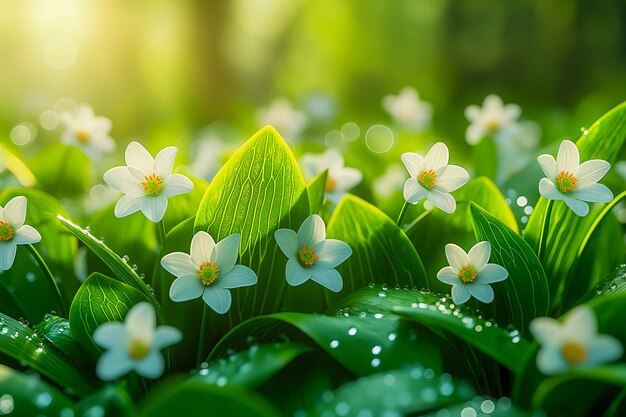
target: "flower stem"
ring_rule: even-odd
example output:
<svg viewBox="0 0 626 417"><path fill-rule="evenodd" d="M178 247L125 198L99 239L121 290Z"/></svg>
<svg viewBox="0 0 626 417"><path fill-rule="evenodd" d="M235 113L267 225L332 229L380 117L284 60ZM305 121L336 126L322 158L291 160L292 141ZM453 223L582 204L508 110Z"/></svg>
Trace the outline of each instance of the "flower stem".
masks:
<svg viewBox="0 0 626 417"><path fill-rule="evenodd" d="M548 237L550 222L551 215L554 202L553 200L548 200L547 206L542 226L542 230L540 238L538 254L537 255L540 261L545 254Z"/></svg>
<svg viewBox="0 0 626 417"><path fill-rule="evenodd" d="M165 273L160 277L161 279L158 278L160 272L161 272L159 268L161 259L164 255L166 248L166 233L165 226L163 220L162 220L157 223L157 226L160 246L159 247L158 258L155 264L152 276L152 281L151 283L155 291L156 297L162 305L164 296L162 291L164 287Z"/></svg>
<svg viewBox="0 0 626 417"><path fill-rule="evenodd" d="M203 303L203 310L199 336L199 343L197 353L196 362L196 366L200 368L200 366L204 360L206 353L206 342L207 336L206 334L209 320L208 317L210 313L209 309L207 305Z"/></svg>
<svg viewBox="0 0 626 417"><path fill-rule="evenodd" d="M405 201L399 214L398 218L396 222L399 227L402 227L402 224L407 211L409 206L409 203Z"/></svg>
<svg viewBox="0 0 626 417"><path fill-rule="evenodd" d="M431 209L423 212L407 225L403 228L403 230L409 237L410 235L409 231L410 232L412 228L424 218L428 215L433 212L433 209Z"/></svg>
<svg viewBox="0 0 626 417"><path fill-rule="evenodd" d="M53 275L42 257L35 247L31 244L28 244L27 246L32 255L35 259L50 285L55 292L61 311L63 317L67 317L68 313L59 288Z"/></svg>

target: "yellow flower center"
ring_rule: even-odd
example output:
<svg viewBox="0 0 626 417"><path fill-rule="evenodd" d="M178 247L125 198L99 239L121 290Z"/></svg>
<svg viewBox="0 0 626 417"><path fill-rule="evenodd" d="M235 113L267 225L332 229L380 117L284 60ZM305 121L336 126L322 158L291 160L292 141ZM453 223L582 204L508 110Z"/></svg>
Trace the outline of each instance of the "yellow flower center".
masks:
<svg viewBox="0 0 626 417"><path fill-rule="evenodd" d="M331 192L335 190L337 184L336 183L335 179L329 176L328 175L325 186L325 191L327 192Z"/></svg>
<svg viewBox="0 0 626 417"><path fill-rule="evenodd" d="M88 144L90 142L91 138L91 133L88 131L83 129L79 129L74 132L74 135L78 141L84 144Z"/></svg>
<svg viewBox="0 0 626 417"><path fill-rule="evenodd" d="M0 241L7 241L12 240L15 234L14 230L12 226L6 222L2 221L0 221Z"/></svg>
<svg viewBox="0 0 626 417"><path fill-rule="evenodd" d="M141 183L146 193L151 196L157 196L161 194L163 187L163 183L160 177L153 173L153 174L144 177L145 181Z"/></svg>
<svg viewBox="0 0 626 417"><path fill-rule="evenodd" d="M315 255L316 251L315 249L309 248L306 245L306 243L303 243L301 248L298 253L298 259L301 265L306 268L312 266L319 257Z"/></svg>
<svg viewBox="0 0 626 417"><path fill-rule="evenodd" d="M425 188L427 189L431 189L436 183L437 174L431 169L430 170L421 172L418 178L418 182Z"/></svg>
<svg viewBox="0 0 626 417"><path fill-rule="evenodd" d="M500 122L496 120L488 120L485 124L486 129L489 133L493 133L497 132L500 128Z"/></svg>
<svg viewBox="0 0 626 417"><path fill-rule="evenodd" d="M573 174L568 171L561 171L556 180L556 184L558 189L563 193L568 192L576 188L578 184L578 180L574 176Z"/></svg>
<svg viewBox="0 0 626 417"><path fill-rule="evenodd" d="M475 270L472 266L467 265L460 269L459 274L458 274L460 279L465 283L469 283L473 282L477 278L477 274Z"/></svg>
<svg viewBox="0 0 626 417"><path fill-rule="evenodd" d="M568 341L563 344L561 349L563 358L568 362L574 364L580 363L587 358L587 349L583 345L578 342L574 341Z"/></svg>
<svg viewBox="0 0 626 417"><path fill-rule="evenodd" d="M145 341L141 339L135 338L130 341L127 349L129 357L135 360L140 360L145 358L148 354L150 350L149 345Z"/></svg>
<svg viewBox="0 0 626 417"><path fill-rule="evenodd" d="M209 262L204 262L198 267L197 274L201 281L204 286L208 286L212 284L219 276L219 269L217 264Z"/></svg>

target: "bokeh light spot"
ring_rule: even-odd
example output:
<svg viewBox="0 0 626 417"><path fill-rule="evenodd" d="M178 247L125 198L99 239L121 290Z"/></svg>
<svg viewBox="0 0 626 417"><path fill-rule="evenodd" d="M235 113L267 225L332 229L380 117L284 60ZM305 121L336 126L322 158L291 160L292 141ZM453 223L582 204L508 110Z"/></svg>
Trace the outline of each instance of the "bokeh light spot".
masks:
<svg viewBox="0 0 626 417"><path fill-rule="evenodd" d="M384 153L390 150L393 146L395 142L395 137L391 129L386 126L382 125L374 125L367 130L365 137L365 141L367 146L372 152L377 153Z"/></svg>

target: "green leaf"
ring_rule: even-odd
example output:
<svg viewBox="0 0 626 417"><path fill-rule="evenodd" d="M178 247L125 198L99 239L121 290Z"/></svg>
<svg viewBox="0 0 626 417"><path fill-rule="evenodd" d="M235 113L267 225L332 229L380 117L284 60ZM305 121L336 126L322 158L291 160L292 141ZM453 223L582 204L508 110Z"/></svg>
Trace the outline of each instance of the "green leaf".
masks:
<svg viewBox="0 0 626 417"><path fill-rule="evenodd" d="M276 417L280 417L280 415L269 402L257 394L239 387L219 387L198 383L190 383L178 385L171 384L164 386L149 397L140 413L140 417L170 417L174 415L195 415L199 416L209 414L217 416Z"/></svg>
<svg viewBox="0 0 626 417"><path fill-rule="evenodd" d="M346 295L358 288L365 287L370 283L405 286L429 286L427 277L421 259L410 241L398 226L389 217L372 205L361 199L351 195L347 195L340 201L331 218L328 227L328 236L334 238L342 240L352 247L353 253L351 257L337 268L343 278L344 286L341 295ZM339 296L335 295L331 297L335 299Z"/></svg>
<svg viewBox="0 0 626 417"><path fill-rule="evenodd" d="M71 334L69 323L68 319L52 315L47 315L42 322L33 327L36 333L44 338L63 354L74 362L83 365L87 363L86 353L82 348L79 343Z"/></svg>
<svg viewBox="0 0 626 417"><path fill-rule="evenodd" d="M79 341L84 349L93 359L97 359L102 351L93 341L92 336L97 327L106 322L113 321L123 321L127 313L134 305L147 299L142 293L130 286L98 273L93 273L83 284L75 296L70 309L70 327L72 336Z"/></svg>
<svg viewBox="0 0 626 417"><path fill-rule="evenodd" d="M445 244L453 243L466 248L476 243L469 210L470 201L478 204L517 233L517 223L511 209L495 184L488 177L478 177L471 180L453 194L457 202L457 210L452 214L448 214L438 209L433 209L412 225L406 231L407 235L422 258L430 261L425 265L428 276L435 277L438 271L447 264L445 253ZM433 278L430 289L439 292L450 292L449 286Z"/></svg>
<svg viewBox="0 0 626 417"><path fill-rule="evenodd" d="M0 409L0 414L5 415L31 416L40 415L59 416L74 415L75 405L66 395L43 381L36 376L32 375L28 376L3 365L0 365L0 392L2 392L2 406Z"/></svg>
<svg viewBox="0 0 626 417"><path fill-rule="evenodd" d="M198 375L190 378L189 382L221 386L230 385L238 385L253 388L259 386L277 373L298 357L312 349L308 346L295 343L277 343L273 344L252 345L249 349L233 354L229 358L220 360L199 371Z"/></svg>
<svg viewBox="0 0 626 417"><path fill-rule="evenodd" d="M472 152L471 154L475 169L474 176L479 177L496 178L498 171L498 151L494 139L487 135L485 135L479 143L472 147Z"/></svg>
<svg viewBox="0 0 626 417"><path fill-rule="evenodd" d="M310 205L310 213L319 213L323 205L325 198L325 191L328 174L328 170L324 170L308 182L307 187L308 197Z"/></svg>
<svg viewBox="0 0 626 417"><path fill-rule="evenodd" d="M83 153L81 149L75 146L68 146L55 142L44 146L28 164L37 178L40 187L56 197L61 197L76 196L85 193L93 183L94 171L94 167L88 157Z"/></svg>
<svg viewBox="0 0 626 417"><path fill-rule="evenodd" d="M31 368L78 395L83 395L91 390L93 386L92 380L82 373L71 363L62 356L42 338L27 326L12 318L0 313L0 351Z"/></svg>
<svg viewBox="0 0 626 417"><path fill-rule="evenodd" d="M528 334L528 324L533 318L547 315L550 301L547 281L542 267L534 252L520 236L502 222L475 204L471 202L470 211L477 241L488 241L491 245L491 255L490 262L498 264L507 269L509 276L506 280L492 285L495 293L495 299L493 303L484 309L493 313L500 324L506 326L512 323L517 327L523 336Z"/></svg>
<svg viewBox="0 0 626 417"><path fill-rule="evenodd" d="M328 400L320 402L311 414L315 416L338 415L349 417L357 417L365 414L370 415L411 415L454 404L471 399L474 395L474 390L470 385L464 382L454 380L449 374L437 375L430 369L419 366L410 366L399 370L393 370L389 372L373 374L345 384L333 392L333 396L327 395Z"/></svg>
<svg viewBox="0 0 626 417"><path fill-rule="evenodd" d="M483 416L487 415L491 417L537 417L543 415L539 413L530 413L512 405L510 399L506 397L498 398L476 396L470 401L438 410L428 414L423 415L429 417L454 416Z"/></svg>
<svg viewBox="0 0 626 417"><path fill-rule="evenodd" d="M0 143L0 158L6 168L17 180L23 187L34 187L38 181L29 168L27 164L22 161L19 156L7 147Z"/></svg>
<svg viewBox="0 0 626 417"><path fill-rule="evenodd" d="M133 399L129 395L129 393L121 386L122 384L116 385L106 385L88 396L81 399L77 406L79 410L78 416L87 417L105 416L128 417L135 417L136 415Z"/></svg>

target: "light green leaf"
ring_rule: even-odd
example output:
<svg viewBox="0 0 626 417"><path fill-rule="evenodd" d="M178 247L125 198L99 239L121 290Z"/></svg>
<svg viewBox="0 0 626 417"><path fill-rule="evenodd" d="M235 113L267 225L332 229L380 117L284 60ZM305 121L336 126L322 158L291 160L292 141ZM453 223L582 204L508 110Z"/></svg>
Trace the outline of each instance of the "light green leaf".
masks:
<svg viewBox="0 0 626 417"><path fill-rule="evenodd" d="M495 301L484 309L493 313L500 325L514 324L518 328L522 335L526 335L528 331L528 324L533 318L546 315L550 304L547 281L542 267L536 255L524 240L516 233L499 220L475 204L470 203L470 212L477 241L488 241L491 245L491 255L490 262L500 265L507 269L509 276L506 280L499 283L492 284L495 294Z"/></svg>
<svg viewBox="0 0 626 417"><path fill-rule="evenodd" d="M328 170L324 170L312 179L307 185L307 189L310 208L310 213L318 213L322 207L325 199L325 191L328 174Z"/></svg>
<svg viewBox="0 0 626 417"><path fill-rule="evenodd" d="M69 146L56 142L44 146L28 164L32 171L36 177L40 187L57 198L71 196L76 196L85 193L93 183L95 167L81 149L75 146Z"/></svg>

